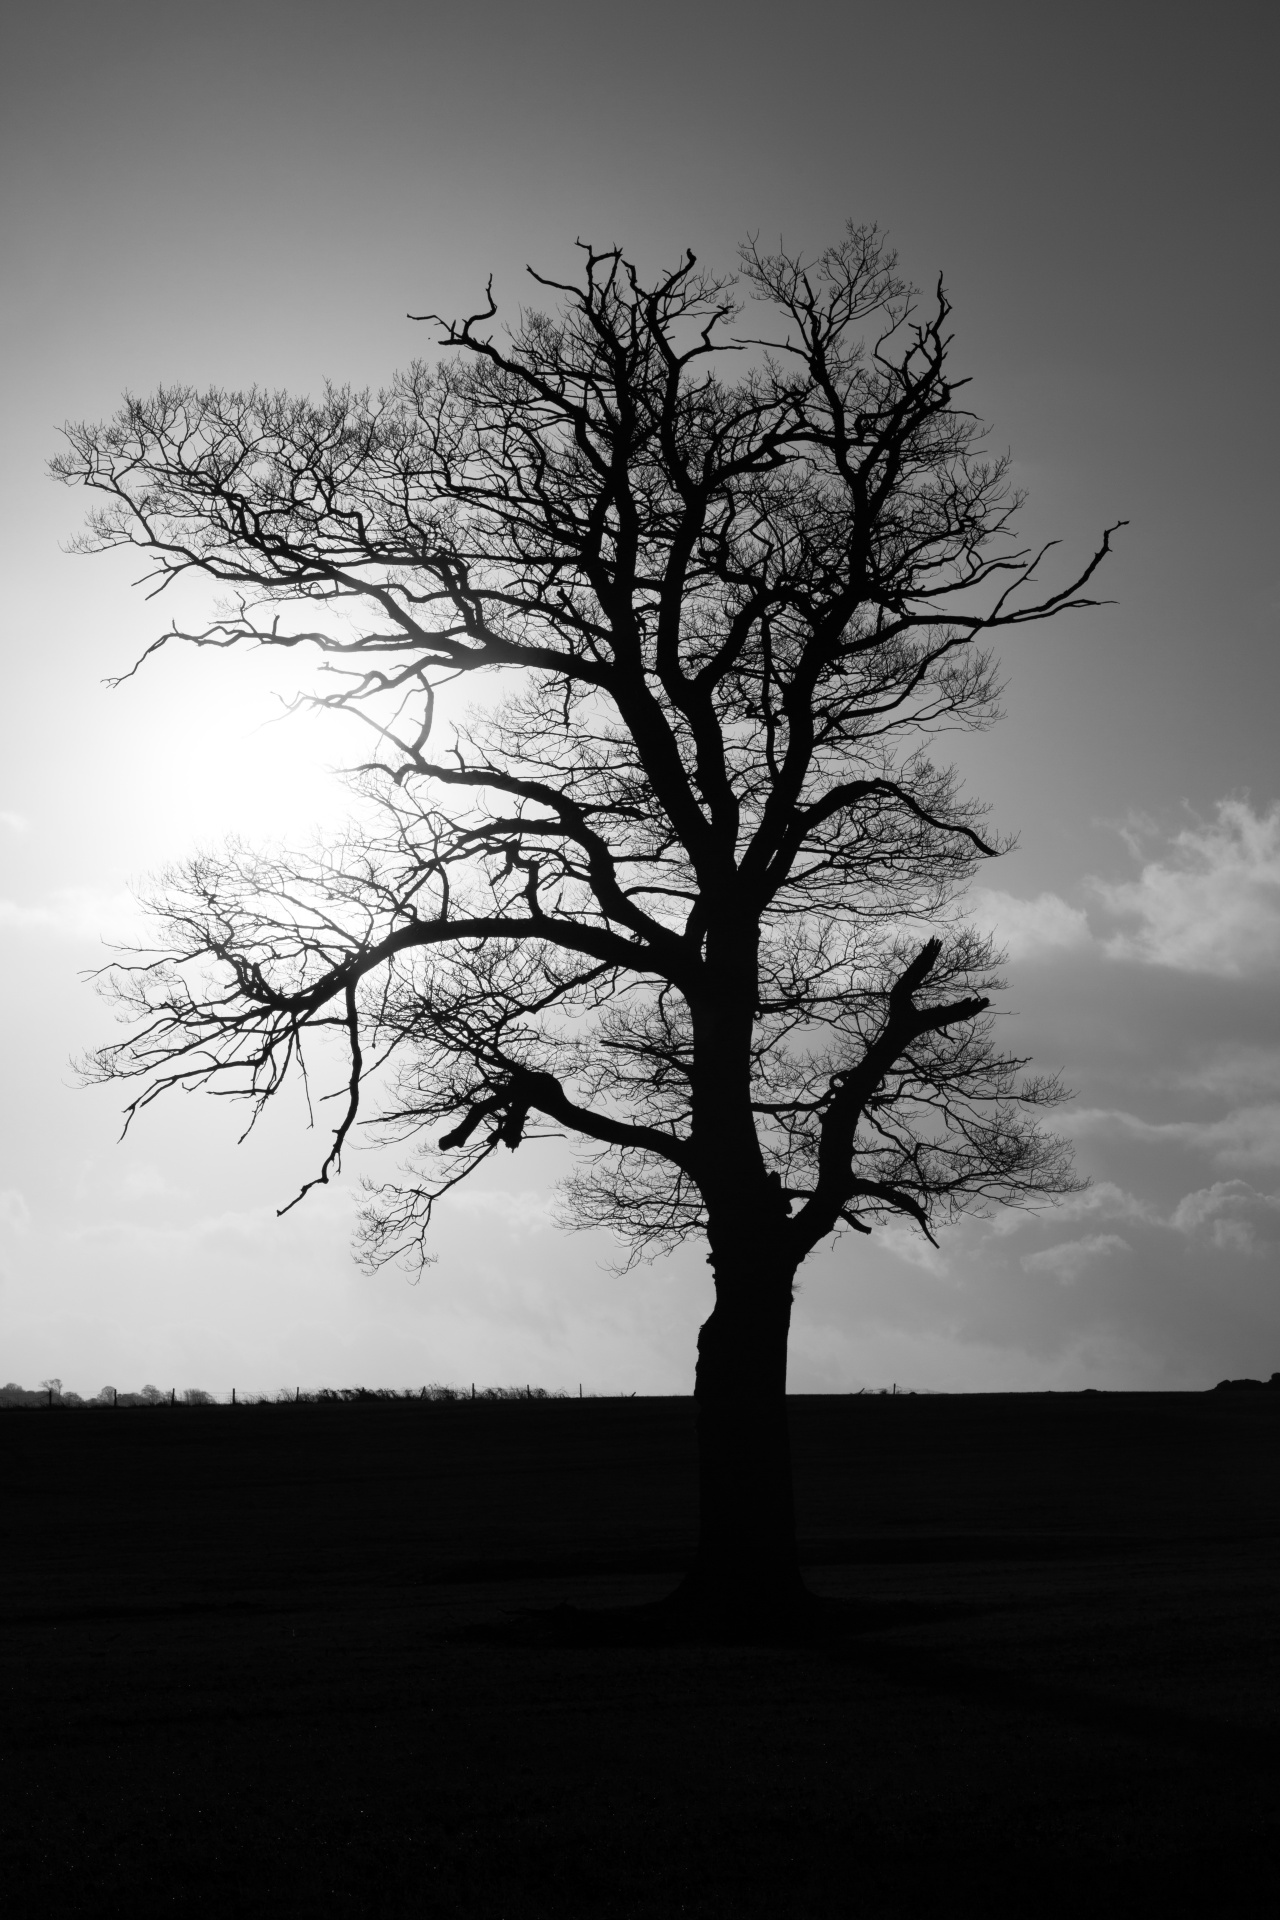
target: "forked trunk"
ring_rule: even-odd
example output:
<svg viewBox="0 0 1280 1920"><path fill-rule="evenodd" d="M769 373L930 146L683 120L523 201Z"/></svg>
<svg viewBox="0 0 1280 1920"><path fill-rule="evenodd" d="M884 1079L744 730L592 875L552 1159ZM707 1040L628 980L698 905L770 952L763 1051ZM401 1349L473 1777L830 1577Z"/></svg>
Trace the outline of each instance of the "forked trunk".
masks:
<svg viewBox="0 0 1280 1920"><path fill-rule="evenodd" d="M752 1631L786 1630L802 1612L807 1595L799 1574L786 1400L786 1370L793 1273L791 1266L758 1257L726 1274L717 1260L717 1297L713 1312L700 1331L695 1392L699 1456L700 1518L697 1557L681 1591L681 1600L712 1627Z"/></svg>

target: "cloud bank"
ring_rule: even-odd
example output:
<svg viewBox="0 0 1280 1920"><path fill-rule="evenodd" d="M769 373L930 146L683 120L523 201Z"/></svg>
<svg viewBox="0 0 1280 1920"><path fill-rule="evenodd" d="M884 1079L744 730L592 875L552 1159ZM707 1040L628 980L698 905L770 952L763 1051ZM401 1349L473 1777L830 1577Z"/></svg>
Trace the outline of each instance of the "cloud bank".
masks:
<svg viewBox="0 0 1280 1920"><path fill-rule="evenodd" d="M1217 803L1212 820L1194 822L1169 836L1162 850L1143 864L1138 876L1118 882L1087 876L1082 889L1101 918L1123 924L1095 932L1088 911L1047 890L1028 900L997 889L976 887L969 896L972 915L980 925L990 926L1014 963L1051 954L1092 949L1108 959L1236 980L1280 974L1280 803L1257 813L1246 798L1226 798ZM1149 823L1129 823L1120 831L1135 859L1157 832Z"/></svg>
<svg viewBox="0 0 1280 1920"><path fill-rule="evenodd" d="M1114 883L1092 878L1088 888L1106 912L1126 924L1103 940L1103 951L1111 958L1234 980L1280 973L1280 802L1261 815L1244 798L1219 801L1212 821L1194 823L1174 835L1163 855L1147 861L1136 879ZM1136 854L1146 836L1131 830L1130 844Z"/></svg>

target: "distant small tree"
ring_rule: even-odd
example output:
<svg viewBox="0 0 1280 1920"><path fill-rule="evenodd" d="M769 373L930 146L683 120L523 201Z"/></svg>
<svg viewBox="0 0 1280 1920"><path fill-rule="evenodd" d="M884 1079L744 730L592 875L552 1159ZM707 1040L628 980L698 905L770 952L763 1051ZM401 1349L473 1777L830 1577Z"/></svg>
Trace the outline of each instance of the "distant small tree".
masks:
<svg viewBox="0 0 1280 1920"><path fill-rule="evenodd" d="M968 1210L1062 1193L1073 1185L1066 1145L1036 1126L1061 1089L994 1044L989 1006L999 958L962 909L976 864L1004 848L929 741L991 723L999 694L988 636L1080 606L1109 537L1071 583L1041 598L1027 591L1038 559L1012 542L1013 493L948 369L950 306L941 285L925 317L875 228L853 228L814 263L745 246L736 282L681 264L649 282L616 250L582 250L581 276L566 285L532 275L555 311L525 311L501 334L494 302L457 323L428 314L450 356L413 366L378 395L328 388L322 399L173 388L127 402L108 425L71 427L55 474L103 495L82 547L143 549L157 590L202 575L226 595L209 625L161 634L203 646L313 647L330 671L313 700L370 722L363 825L312 857L231 849L168 874L155 900L159 944L111 974L134 1029L95 1058L98 1077L139 1083L127 1116L176 1085L240 1093L258 1112L300 1064L308 1034L343 1040L342 1112L317 1180L337 1170L371 1076L380 1078L380 1126L421 1150L403 1178L370 1194L362 1231L368 1260L421 1251L436 1201L495 1152L551 1128L585 1149L563 1198L570 1223L609 1228L637 1257L705 1238L716 1298L697 1345L702 1530L683 1605L772 1615L801 1605L784 1398L793 1283L803 1260L832 1236L901 1217L926 1235ZM474 675L487 702L442 716Z"/></svg>

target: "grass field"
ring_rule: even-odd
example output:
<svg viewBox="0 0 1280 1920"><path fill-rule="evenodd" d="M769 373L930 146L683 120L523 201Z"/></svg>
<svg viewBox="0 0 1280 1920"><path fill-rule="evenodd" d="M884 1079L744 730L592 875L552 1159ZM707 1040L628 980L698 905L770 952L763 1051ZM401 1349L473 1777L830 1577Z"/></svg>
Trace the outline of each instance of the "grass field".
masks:
<svg viewBox="0 0 1280 1920"><path fill-rule="evenodd" d="M1280 1392L1242 1394L796 1398L791 1404L803 1562L817 1592L867 1604L821 1642L799 1647L570 1646L523 1626L562 1602L599 1609L658 1596L673 1585L692 1545L695 1514L692 1402L674 1399L27 1410L0 1413L3 1585L0 1900L16 1914L215 1912L620 1916L1131 1912L1271 1912L1280 1873Z"/></svg>

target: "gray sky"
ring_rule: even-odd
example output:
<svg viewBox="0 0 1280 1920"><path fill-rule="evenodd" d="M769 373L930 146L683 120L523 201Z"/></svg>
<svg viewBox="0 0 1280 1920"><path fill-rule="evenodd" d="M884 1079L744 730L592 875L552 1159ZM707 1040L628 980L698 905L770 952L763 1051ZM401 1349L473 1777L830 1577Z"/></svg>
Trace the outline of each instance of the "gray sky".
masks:
<svg viewBox="0 0 1280 1920"><path fill-rule="evenodd" d="M62 420L112 412L122 391L174 380L315 388L325 376L376 383L430 343L405 312L470 307L491 270L500 300L524 299L523 263L563 273L578 235L662 265L686 246L726 267L746 232L815 250L851 216L881 221L917 282L945 274L972 403L1014 453L1028 539L1060 537L1064 573L1114 518L1130 519L1102 588L1117 605L1011 638L1006 721L964 757L970 783L1021 836L1019 851L986 870L981 907L1010 943L1009 1039L1076 1088L1069 1121L1092 1192L1032 1221L969 1223L934 1252L904 1231L841 1243L806 1268L792 1339L792 1389L1197 1385L1280 1367L1280 774L1278 770L1273 80L1278 34L1256 6L650 6L222 5L53 5L9 28L0 116L4 414L0 887L5 1151L0 1166L0 1377L98 1387L506 1380L613 1390L687 1391L710 1283L699 1253L618 1279L606 1244L549 1226L553 1147L524 1149L449 1213L424 1280L359 1274L347 1250L354 1178L277 1223L273 1211L314 1167L316 1145L295 1105L237 1149L234 1111L207 1099L169 1103L117 1148L115 1094L74 1090L68 1055L107 1034L110 1016L78 978L127 919L128 883L227 830L275 838L339 816L339 738L271 720L280 664L164 657L118 692L104 689L157 628L126 564L64 555L85 503L42 478Z"/></svg>

